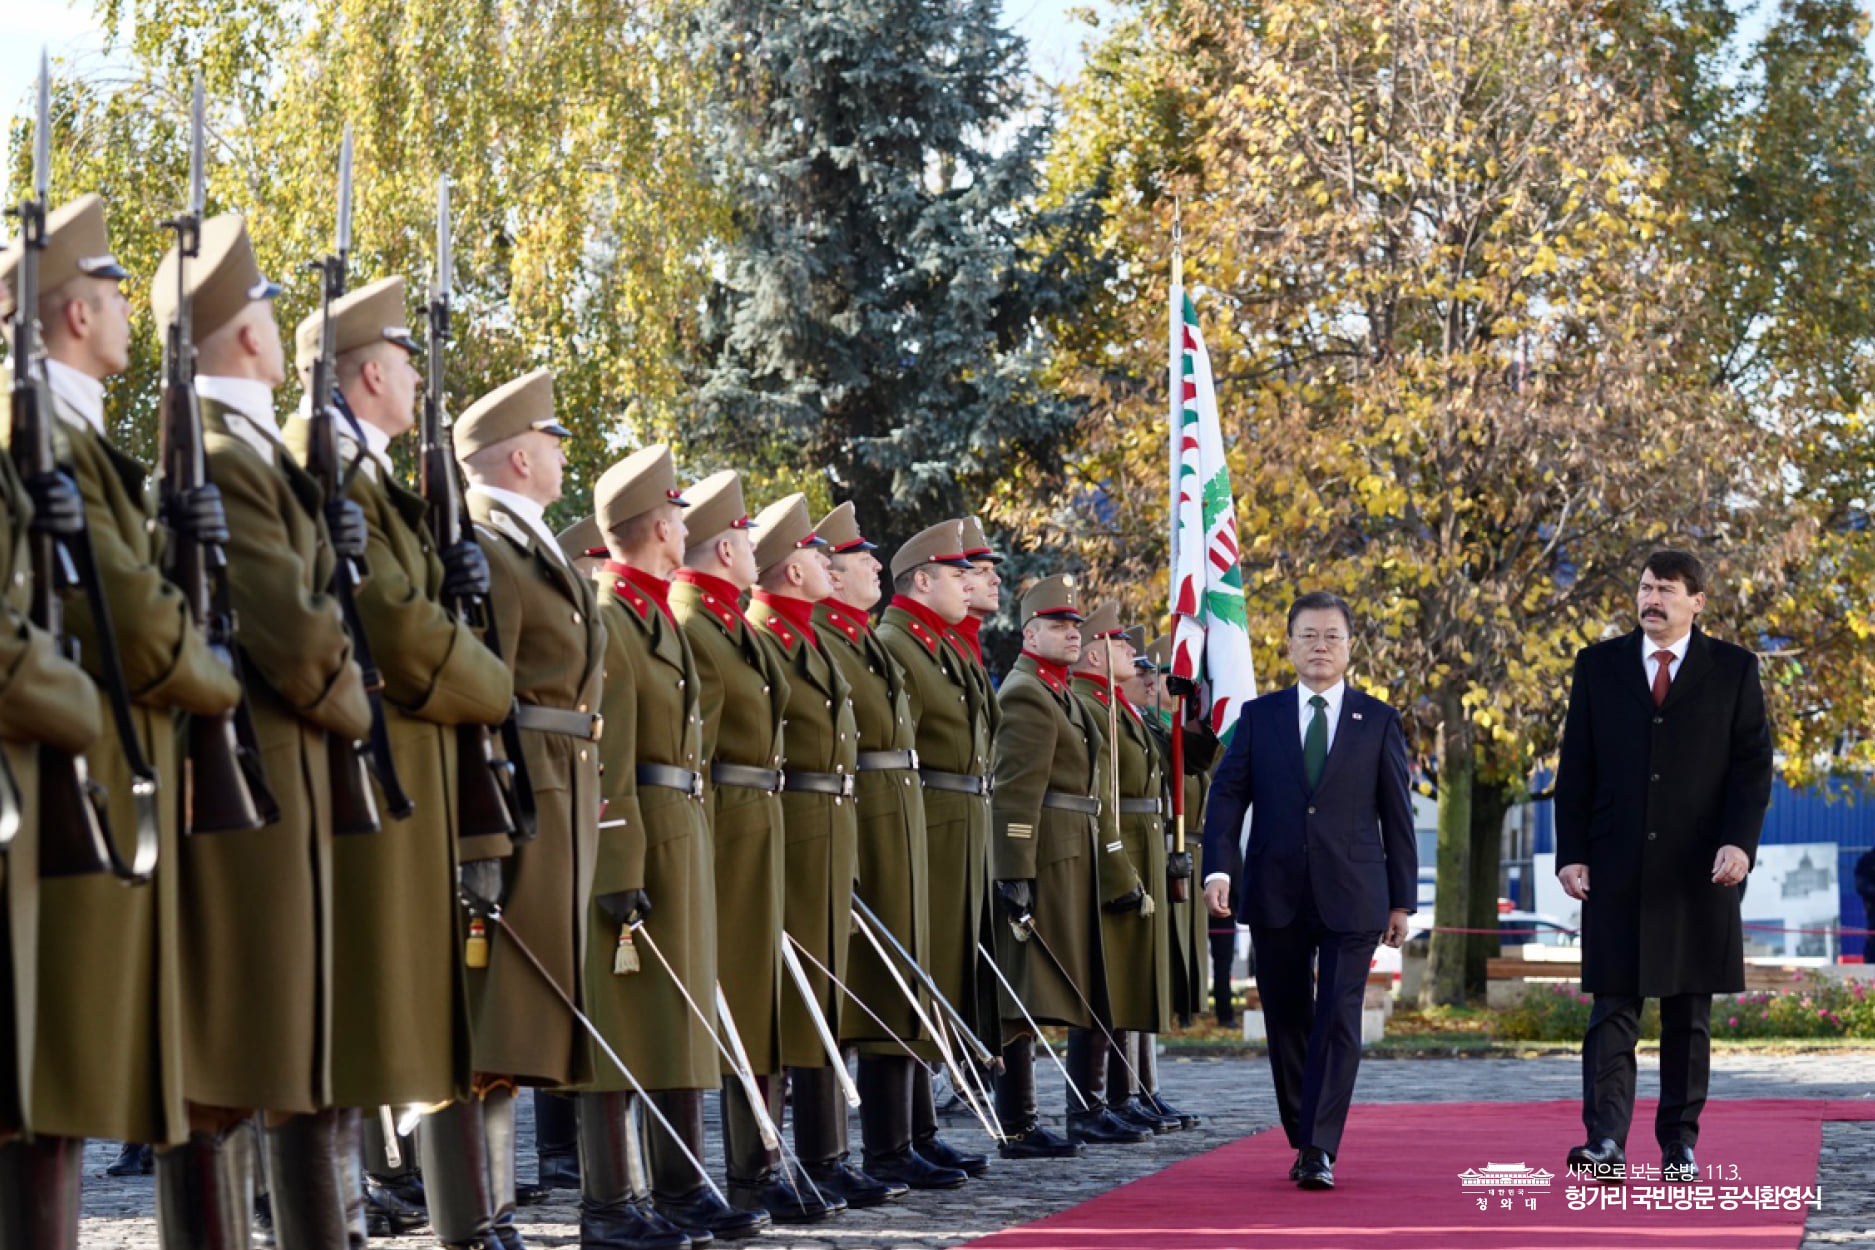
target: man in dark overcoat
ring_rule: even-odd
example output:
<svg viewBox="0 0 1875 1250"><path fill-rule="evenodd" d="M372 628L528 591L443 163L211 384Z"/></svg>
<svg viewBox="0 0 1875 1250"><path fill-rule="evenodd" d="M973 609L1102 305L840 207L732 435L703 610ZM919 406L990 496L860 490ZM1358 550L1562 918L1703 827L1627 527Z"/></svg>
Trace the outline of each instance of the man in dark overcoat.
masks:
<svg viewBox="0 0 1875 1250"><path fill-rule="evenodd" d="M1635 1048L1643 999L1661 999L1661 1095L1655 1123L1665 1180L1686 1183L1698 1179L1693 1150L1708 1087L1711 995L1745 989L1740 899L1769 800L1772 756L1757 658L1742 647L1712 639L1694 626L1706 600L1706 575L1696 556L1663 549L1647 557L1636 594L1639 629L1581 650L1576 659L1556 785L1558 877L1567 893L1583 904L1583 990L1596 996L1582 1050L1586 1144L1569 1151L1568 1164L1611 1180L1625 1176L1625 1144L1635 1097Z"/></svg>

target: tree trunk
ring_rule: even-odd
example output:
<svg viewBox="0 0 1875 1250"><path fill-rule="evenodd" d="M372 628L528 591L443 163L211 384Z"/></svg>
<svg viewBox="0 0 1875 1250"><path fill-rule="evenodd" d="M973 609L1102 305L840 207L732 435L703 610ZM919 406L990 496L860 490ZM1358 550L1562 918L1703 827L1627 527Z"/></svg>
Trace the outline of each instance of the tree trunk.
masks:
<svg viewBox="0 0 1875 1250"><path fill-rule="evenodd" d="M1471 812L1472 786L1475 766L1468 715L1455 691L1441 695L1442 721L1440 732L1438 778L1439 799L1435 923L1440 930L1468 928L1470 888ZM1464 934L1436 931L1432 937L1424 998L1434 1005L1461 1005L1465 997L1465 955Z"/></svg>
<svg viewBox="0 0 1875 1250"><path fill-rule="evenodd" d="M1483 1001L1486 988L1486 960L1499 953L1499 941L1495 934L1502 867L1502 829L1512 793L1507 787L1494 784L1474 784L1470 815L1470 919L1466 927L1484 931L1468 936L1465 978L1467 996L1474 1001Z"/></svg>

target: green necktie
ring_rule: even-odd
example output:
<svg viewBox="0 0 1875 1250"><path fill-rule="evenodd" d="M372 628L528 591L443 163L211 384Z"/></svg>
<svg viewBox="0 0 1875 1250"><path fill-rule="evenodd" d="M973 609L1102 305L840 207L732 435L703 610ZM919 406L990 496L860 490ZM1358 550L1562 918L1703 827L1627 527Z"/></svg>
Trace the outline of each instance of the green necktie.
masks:
<svg viewBox="0 0 1875 1250"><path fill-rule="evenodd" d="M1310 789L1316 788L1320 781L1328 753L1327 719L1325 714L1326 700L1322 695L1313 695L1308 701L1314 712L1304 737L1303 750L1306 777Z"/></svg>

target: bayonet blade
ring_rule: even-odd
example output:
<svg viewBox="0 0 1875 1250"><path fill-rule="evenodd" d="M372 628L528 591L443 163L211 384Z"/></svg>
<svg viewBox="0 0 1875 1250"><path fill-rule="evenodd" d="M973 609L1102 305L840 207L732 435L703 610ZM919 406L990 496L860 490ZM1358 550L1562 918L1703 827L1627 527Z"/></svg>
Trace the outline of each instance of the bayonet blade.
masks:
<svg viewBox="0 0 1875 1250"><path fill-rule="evenodd" d="M189 183L187 213L199 223L205 211L205 94L203 80L199 74L194 78L191 108L191 137Z"/></svg>
<svg viewBox="0 0 1875 1250"><path fill-rule="evenodd" d="M446 174L439 178L437 193L436 256L432 295L437 300L448 301L453 293L451 242L449 180Z"/></svg>
<svg viewBox="0 0 1875 1250"><path fill-rule="evenodd" d="M42 48L36 107L36 116L34 132L33 175L34 197L42 207L48 204L49 196L49 160L50 114L49 54Z"/></svg>
<svg viewBox="0 0 1875 1250"><path fill-rule="evenodd" d="M342 258L349 254L351 241L353 136L351 124L347 121L343 136L340 157L338 214L336 245L337 254Z"/></svg>

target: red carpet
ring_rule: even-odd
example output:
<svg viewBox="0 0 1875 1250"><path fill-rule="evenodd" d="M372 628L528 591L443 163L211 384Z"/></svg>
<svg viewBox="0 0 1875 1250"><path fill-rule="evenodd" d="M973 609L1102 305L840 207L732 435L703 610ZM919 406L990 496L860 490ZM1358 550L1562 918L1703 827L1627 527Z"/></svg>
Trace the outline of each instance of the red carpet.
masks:
<svg viewBox="0 0 1875 1250"><path fill-rule="evenodd" d="M1652 1134L1653 1102L1638 1105L1630 1139L1636 1164L1651 1164L1654 1177L1637 1176L1623 1187L1572 1184L1563 1168L1564 1155L1582 1136L1578 1102L1355 1105L1331 1192L1302 1192L1285 1178L1294 1155L1278 1129L1263 1132L1179 1164L1048 1218L971 1243L988 1250L1592 1250L1791 1250L1799 1244L1816 1181L1822 1120L1875 1119L1875 1100L1714 1100L1703 1117L1697 1156L1706 1180L1695 1186L1661 1186ZM1548 1184L1508 1197L1500 1187L1466 1188L1460 1173L1516 1163L1554 1173ZM1643 1205L1696 1198L1705 1198L1704 1210ZM1592 1195L1596 1205L1571 1208L1570 1192ZM1822 1193L1822 1210L1829 1211L1832 1194ZM1627 1205L1602 1205L1605 1194Z"/></svg>

